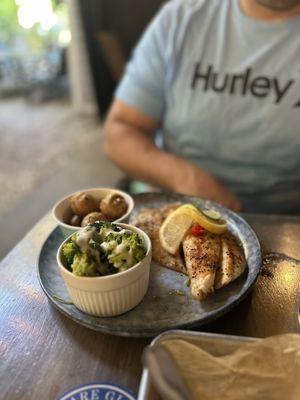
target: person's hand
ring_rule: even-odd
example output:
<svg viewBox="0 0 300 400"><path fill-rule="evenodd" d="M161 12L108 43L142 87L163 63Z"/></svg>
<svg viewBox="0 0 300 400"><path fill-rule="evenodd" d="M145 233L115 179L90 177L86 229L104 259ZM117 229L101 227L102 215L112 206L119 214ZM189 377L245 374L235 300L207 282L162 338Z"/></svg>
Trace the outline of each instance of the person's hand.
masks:
<svg viewBox="0 0 300 400"><path fill-rule="evenodd" d="M238 212L242 210L242 203L233 192L219 182L212 176L205 171L193 165L189 164L178 177L178 181L176 182L175 191L180 193L197 196L202 198L211 200L219 203L226 207Z"/></svg>

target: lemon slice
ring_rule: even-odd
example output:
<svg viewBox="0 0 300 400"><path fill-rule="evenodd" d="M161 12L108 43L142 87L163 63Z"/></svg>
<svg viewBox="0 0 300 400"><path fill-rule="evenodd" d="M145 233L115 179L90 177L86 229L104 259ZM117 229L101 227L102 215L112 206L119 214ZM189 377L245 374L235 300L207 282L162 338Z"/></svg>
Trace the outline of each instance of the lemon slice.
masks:
<svg viewBox="0 0 300 400"><path fill-rule="evenodd" d="M192 217L186 213L179 210L183 207L180 207L168 215L163 223L160 228L159 235L160 242L162 246L165 250L171 254L175 255L178 251L181 243L183 241L184 237L191 226L193 221Z"/></svg>
<svg viewBox="0 0 300 400"><path fill-rule="evenodd" d="M227 229L227 222L221 219L217 212L212 212L209 217L206 210L206 215L200 211L192 204L184 204L169 214L169 215L163 223L160 229L160 240L163 247L172 254L176 253L187 231L194 221L210 232L216 234L223 234ZM218 217L218 220L214 220L211 216Z"/></svg>
<svg viewBox="0 0 300 400"><path fill-rule="evenodd" d="M200 225L208 231L215 234L220 234L224 233L227 229L227 225L226 221L220 218L218 220L214 220L213 218L207 216L207 211L205 211L206 215L202 212L197 209L194 205L190 204L185 204L182 206L175 210L178 211L182 208L181 212L189 215L193 220L194 221Z"/></svg>
<svg viewBox="0 0 300 400"><path fill-rule="evenodd" d="M160 241L163 248L170 253L174 255L178 252L180 245L193 222L196 222L209 232L216 234L223 234L227 229L227 225L226 221L222 220L220 214L212 210L205 210L205 213L198 210L193 204L184 204L169 214L163 223L160 228L159 235Z"/></svg>

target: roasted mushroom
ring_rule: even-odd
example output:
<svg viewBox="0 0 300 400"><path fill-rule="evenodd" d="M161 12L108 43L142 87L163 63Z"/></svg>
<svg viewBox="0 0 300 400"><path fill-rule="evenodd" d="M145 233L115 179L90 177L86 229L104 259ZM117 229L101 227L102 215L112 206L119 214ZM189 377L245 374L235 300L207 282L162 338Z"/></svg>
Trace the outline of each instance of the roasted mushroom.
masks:
<svg viewBox="0 0 300 400"><path fill-rule="evenodd" d="M75 194L71 199L71 207L74 213L79 216L83 217L92 212L98 210L98 205L96 200L89 194L84 192L82 192Z"/></svg>
<svg viewBox="0 0 300 400"><path fill-rule="evenodd" d="M69 225L76 226L80 226L82 218L77 215L73 215L71 218L69 223L71 224Z"/></svg>
<svg viewBox="0 0 300 400"><path fill-rule="evenodd" d="M100 203L99 207L102 213L111 220L114 220L119 218L126 213L128 207L126 202L124 198L120 195L115 193L110 193L112 194L107 195Z"/></svg>
<svg viewBox="0 0 300 400"><path fill-rule="evenodd" d="M97 221L106 221L108 220L106 216L103 213L99 212L94 212L90 213L84 217L81 223L81 226L84 227L90 224L92 224Z"/></svg>

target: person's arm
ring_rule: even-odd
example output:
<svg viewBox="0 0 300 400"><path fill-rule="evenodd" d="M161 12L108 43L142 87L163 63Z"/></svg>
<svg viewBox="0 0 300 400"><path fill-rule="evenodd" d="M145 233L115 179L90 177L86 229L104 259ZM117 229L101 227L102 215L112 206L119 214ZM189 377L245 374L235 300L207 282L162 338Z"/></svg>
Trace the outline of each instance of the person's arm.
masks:
<svg viewBox="0 0 300 400"><path fill-rule="evenodd" d="M204 170L184 159L166 152L156 147L153 140L153 135L159 126L159 121L143 113L119 100L115 100L109 113L104 127L105 135L105 150L108 156L113 161L131 177L145 181L159 187L175 192L198 196L206 199L210 199L218 202L238 212L241 208L241 203L234 194L221 184L212 176Z"/></svg>

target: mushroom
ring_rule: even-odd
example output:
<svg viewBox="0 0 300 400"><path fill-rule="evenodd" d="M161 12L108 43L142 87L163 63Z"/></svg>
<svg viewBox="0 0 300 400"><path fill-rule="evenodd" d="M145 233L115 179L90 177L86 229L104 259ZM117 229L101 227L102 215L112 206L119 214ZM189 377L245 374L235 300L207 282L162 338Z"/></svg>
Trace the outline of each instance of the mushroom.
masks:
<svg viewBox="0 0 300 400"><path fill-rule="evenodd" d="M80 226L81 222L81 220L82 218L75 214L75 215L72 216L70 220L69 224L73 226Z"/></svg>
<svg viewBox="0 0 300 400"><path fill-rule="evenodd" d="M87 214L83 219L80 226L84 227L90 224L92 224L97 221L106 221L108 220L106 216L103 213L99 212L94 212Z"/></svg>
<svg viewBox="0 0 300 400"><path fill-rule="evenodd" d="M112 220L118 219L119 218L126 213L128 207L126 202L124 198L120 195L116 193L112 193L108 195L107 195L100 203L99 207L102 213L107 217Z"/></svg>
<svg viewBox="0 0 300 400"><path fill-rule="evenodd" d="M92 212L98 210L98 206L97 201L89 194L84 192L80 192L72 196L71 201L71 207L74 213L79 216L83 217Z"/></svg>

